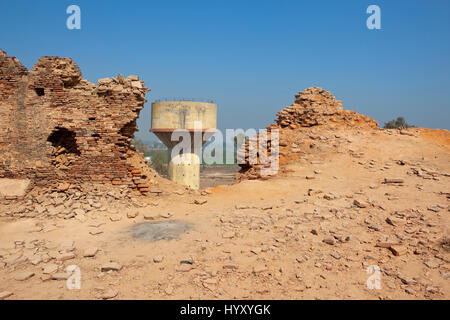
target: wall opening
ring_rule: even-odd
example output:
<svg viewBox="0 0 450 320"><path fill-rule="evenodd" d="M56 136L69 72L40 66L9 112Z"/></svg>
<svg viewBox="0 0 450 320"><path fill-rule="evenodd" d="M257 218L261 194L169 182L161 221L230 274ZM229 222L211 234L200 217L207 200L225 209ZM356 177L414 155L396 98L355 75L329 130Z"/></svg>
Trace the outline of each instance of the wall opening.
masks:
<svg viewBox="0 0 450 320"><path fill-rule="evenodd" d="M44 96L45 94L45 89L43 88L36 88L34 89L37 95L40 96Z"/></svg>
<svg viewBox="0 0 450 320"><path fill-rule="evenodd" d="M65 128L57 127L51 134L48 138L47 141L51 143L53 148L52 153L53 158L51 163L58 168L64 169L71 165L81 153L76 142L76 133Z"/></svg>

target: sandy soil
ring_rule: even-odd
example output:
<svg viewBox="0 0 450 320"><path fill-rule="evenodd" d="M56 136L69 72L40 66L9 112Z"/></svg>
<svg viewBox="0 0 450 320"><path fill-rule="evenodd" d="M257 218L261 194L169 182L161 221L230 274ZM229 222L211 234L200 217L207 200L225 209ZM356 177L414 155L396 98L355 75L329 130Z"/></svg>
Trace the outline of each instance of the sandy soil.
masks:
<svg viewBox="0 0 450 320"><path fill-rule="evenodd" d="M0 206L0 291L9 299L335 299L450 299L450 256L449 247L450 147L448 131L441 132L422 129L416 136L393 134L380 130L365 134L346 131L339 134L339 147L327 152L314 152L286 165L278 176L267 180L245 181L237 185L216 187L203 195L191 192L166 193L141 200L145 205L141 208L119 208L114 215L109 211L88 215L86 220L68 219L17 218L6 215L12 204ZM137 237L132 231L138 224L161 222L187 223L190 228L172 240L153 241ZM66 266L77 265L81 272L81 290L68 290L64 277ZM369 266L379 266L380 289L367 288L367 279L375 274L366 273ZM402 178L404 183L383 183L385 178ZM158 229L160 236L176 234L177 228L167 231ZM94 257L83 257L87 249L98 249ZM389 246L400 251L400 256L394 255ZM36 225L47 226L36 233ZM139 214L134 218L129 218L130 213Z"/></svg>

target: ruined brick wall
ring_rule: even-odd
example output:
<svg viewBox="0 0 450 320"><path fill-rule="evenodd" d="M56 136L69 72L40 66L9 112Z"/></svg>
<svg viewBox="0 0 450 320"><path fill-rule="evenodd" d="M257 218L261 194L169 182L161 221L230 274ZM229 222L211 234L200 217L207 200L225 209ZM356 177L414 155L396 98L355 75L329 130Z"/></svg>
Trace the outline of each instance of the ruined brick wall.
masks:
<svg viewBox="0 0 450 320"><path fill-rule="evenodd" d="M254 136L246 141L238 152L238 156L244 160L240 165L241 170L237 180L254 179L261 179L261 169L270 166L267 162L268 155L271 155L271 147L275 142L279 147L279 164L284 166L290 159L297 160L303 153L310 152L311 145L316 145L321 144L316 140L321 138L327 132L333 133L334 131L342 129L351 130L374 130L378 128L378 123L369 117L359 114L354 111L344 109L342 101L336 100L332 93L318 87L312 87L304 90L296 95L294 104L288 106L277 113L276 124L272 124L267 127L268 137L266 152L262 152L258 149L259 139L259 135ZM279 141L277 143L271 139L271 130L279 130ZM256 159L256 163L251 163L251 158Z"/></svg>
<svg viewBox="0 0 450 320"><path fill-rule="evenodd" d="M133 181L136 171L127 161L130 149L130 144L136 130L136 121L145 102L145 93L150 90L136 76L124 77L120 75L116 78L99 80L97 86L82 78L81 72L77 65L69 58L50 57L41 57L30 72L16 58L8 56L0 49L0 178L29 178L34 180L37 185L47 185L59 182L70 183L88 182L135 186Z"/></svg>
<svg viewBox="0 0 450 320"><path fill-rule="evenodd" d="M300 127L310 127L319 125L336 124L354 127L365 126L363 127L377 128L378 124L375 120L350 110L344 110L341 100L336 100L332 93L318 87L312 87L306 89L295 96L295 102L277 113L278 118L274 121L282 128L290 126L294 129Z"/></svg>

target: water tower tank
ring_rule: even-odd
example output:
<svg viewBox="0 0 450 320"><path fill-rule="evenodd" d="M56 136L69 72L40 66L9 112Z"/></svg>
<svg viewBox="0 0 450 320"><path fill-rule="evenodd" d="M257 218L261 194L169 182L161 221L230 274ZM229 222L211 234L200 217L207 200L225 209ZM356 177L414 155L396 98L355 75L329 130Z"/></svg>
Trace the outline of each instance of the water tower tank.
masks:
<svg viewBox="0 0 450 320"><path fill-rule="evenodd" d="M169 164L168 168L169 178L175 182L189 187L193 189L199 189L200 181L200 155L201 149L195 149L194 143L195 139L195 135L201 135L202 144L211 137L217 126L217 105L211 102L189 101L173 100L175 101L160 101L152 103L152 127L151 131L168 147L169 155ZM185 151L179 154L172 155L172 150L180 141L174 140L172 134L176 131L181 129L189 134L191 143L191 147L189 151Z"/></svg>

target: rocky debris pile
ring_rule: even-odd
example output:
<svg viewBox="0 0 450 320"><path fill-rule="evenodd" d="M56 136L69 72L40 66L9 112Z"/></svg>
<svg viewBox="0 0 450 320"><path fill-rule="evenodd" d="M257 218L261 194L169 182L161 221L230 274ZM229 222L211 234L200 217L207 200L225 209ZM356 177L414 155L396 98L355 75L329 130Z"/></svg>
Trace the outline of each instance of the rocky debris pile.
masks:
<svg viewBox="0 0 450 320"><path fill-rule="evenodd" d="M53 158L52 163L56 168L61 169L67 169L76 159L76 154L72 152L61 146L58 146L53 148L52 154Z"/></svg>
<svg viewBox="0 0 450 320"><path fill-rule="evenodd" d="M121 75L116 78L106 78L98 80L97 93L100 94L111 94L114 92L123 93L127 93L131 91L135 94L142 99L143 98L141 94L142 90L146 90L143 81L140 81L138 76L132 75L125 78Z"/></svg>
<svg viewBox="0 0 450 320"><path fill-rule="evenodd" d="M281 166L292 160L297 160L303 155L307 153L327 151L331 148L337 149L347 139L334 132L347 129L358 130L369 130L378 128L377 122L369 117L344 109L341 101L336 100L330 92L318 87L311 87L297 94L294 104L289 106L277 113L276 124L272 124L267 127L267 144L262 143L260 148L260 140L265 139L261 134L248 138L238 152L238 159L244 159L240 162L241 170L237 178L241 180L266 178L275 175L279 172L277 164ZM273 163L278 155L278 164ZM272 139L275 135L278 139ZM276 136L275 131L279 132Z"/></svg>
<svg viewBox="0 0 450 320"><path fill-rule="evenodd" d="M329 92L321 88L315 87L311 87L296 95L294 104L289 106L277 113L278 118L274 121L281 127L290 127L293 129L300 127L307 127L330 124L345 124L351 126L367 126L373 128L378 128L377 122L370 118L359 114L353 111L345 110L342 105L342 101L336 100L334 96Z"/></svg>
<svg viewBox="0 0 450 320"><path fill-rule="evenodd" d="M42 57L34 67L32 71L37 73L46 69L49 65L53 65L53 69L51 72L59 78L63 83L66 88L75 86L75 85L79 84L82 79L82 75L81 71L71 58L62 58L56 57L46 56Z"/></svg>
<svg viewBox="0 0 450 320"><path fill-rule="evenodd" d="M49 56L41 57L30 72L15 58L7 56L5 52L0 51L0 178L28 178L38 185L47 187L56 181L62 183L99 183L126 186L146 192L149 186L144 183L134 181L136 177L142 179L142 174L127 161L130 156L132 140L137 129L136 121L146 101L145 96L149 90L137 75L100 79L96 85L82 78L81 71L72 59Z"/></svg>
<svg viewBox="0 0 450 320"><path fill-rule="evenodd" d="M91 215L94 216L121 213L131 208L139 208L145 206L142 196L125 186L121 186L113 187L105 185L95 184L72 185L67 183L62 183L49 188L35 187L21 199L9 201L5 201L5 206L1 213L9 217L24 218L29 218L76 219L83 222ZM42 231L46 231L46 226L39 224L34 231L38 232Z"/></svg>
<svg viewBox="0 0 450 320"><path fill-rule="evenodd" d="M0 261L2 261L3 267L13 270L29 265L34 268L36 272L41 271L47 280L51 279L50 275L47 279L47 275L55 274L64 270L64 262L78 257L74 241L68 240L58 243L46 240L42 240L34 239L27 241L20 239L15 239L13 244L6 247L2 246L0 250ZM14 279L18 281L26 281L35 275L35 272L29 271L20 271L15 273Z"/></svg>

